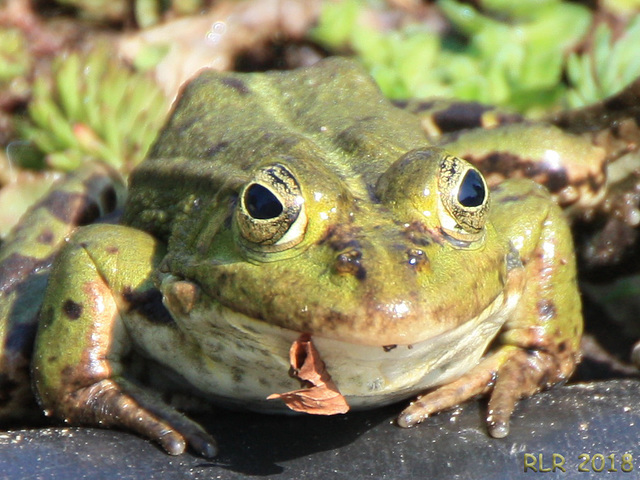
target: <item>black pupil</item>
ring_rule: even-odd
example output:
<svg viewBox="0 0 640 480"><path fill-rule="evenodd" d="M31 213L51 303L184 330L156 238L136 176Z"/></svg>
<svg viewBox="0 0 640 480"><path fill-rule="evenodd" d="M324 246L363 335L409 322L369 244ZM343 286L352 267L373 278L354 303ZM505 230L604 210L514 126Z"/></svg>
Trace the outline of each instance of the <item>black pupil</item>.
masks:
<svg viewBox="0 0 640 480"><path fill-rule="evenodd" d="M283 211L283 206L276 196L267 188L258 184L252 184L246 191L244 197L245 204L248 211L251 216L256 219L270 219L278 217Z"/></svg>
<svg viewBox="0 0 640 480"><path fill-rule="evenodd" d="M476 207L482 205L486 195L484 183L483 182L478 171L470 169L467 172L460 185L458 196L459 203L466 207Z"/></svg>

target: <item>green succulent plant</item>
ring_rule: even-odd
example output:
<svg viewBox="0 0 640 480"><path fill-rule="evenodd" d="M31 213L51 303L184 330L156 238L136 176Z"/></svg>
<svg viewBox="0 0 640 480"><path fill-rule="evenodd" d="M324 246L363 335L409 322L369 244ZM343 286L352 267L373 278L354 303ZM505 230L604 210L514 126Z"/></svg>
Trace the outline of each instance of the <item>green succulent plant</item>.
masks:
<svg viewBox="0 0 640 480"><path fill-rule="evenodd" d="M150 77L134 71L122 63L105 47L100 47L85 55L74 53L56 58L51 79L38 78L33 86L33 95L28 107L28 117L19 122L18 127L24 139L32 142L43 155L47 166L64 171L72 170L86 160L98 159L113 165L126 174L143 158L164 120L168 109L168 102L163 93Z"/></svg>
<svg viewBox="0 0 640 480"><path fill-rule="evenodd" d="M0 82L9 82L17 77L27 74L31 67L33 62L32 58L28 51L27 42L23 34L19 30L11 28L0 28Z"/></svg>
<svg viewBox="0 0 640 480"><path fill-rule="evenodd" d="M482 2L482 12L470 4L451 0L440 0L436 4L455 29L455 33L442 38L425 25L415 24L404 27L398 31L380 32L360 21L361 12L368 8L376 8L375 3L362 0L348 0L325 5L318 27L313 31L313 38L329 48L355 51L377 80L385 94L393 98L436 96L442 95L506 106L522 111L554 105L566 90L561 83L566 52L583 38L591 23L592 15L587 8L576 3L557 0L525 0L517 2L502 0L486 0Z"/></svg>
<svg viewBox="0 0 640 480"><path fill-rule="evenodd" d="M640 56L637 51L640 44L640 15L636 15L630 21L627 27L617 40L613 41L611 29L603 23L597 27L593 38L593 45L586 53L579 55L574 53L569 56L567 64L567 74L568 80L572 87L567 93L567 102L570 107L579 107L591 104L616 93L621 90L640 75Z"/></svg>
<svg viewBox="0 0 640 480"><path fill-rule="evenodd" d="M81 16L94 20L105 21L121 21L126 18L130 11L132 5L136 22L141 27L148 27L160 22L163 15L169 11L178 15L193 14L203 7L204 0L132 0L97 0L58 0L58 3L74 7L78 10Z"/></svg>

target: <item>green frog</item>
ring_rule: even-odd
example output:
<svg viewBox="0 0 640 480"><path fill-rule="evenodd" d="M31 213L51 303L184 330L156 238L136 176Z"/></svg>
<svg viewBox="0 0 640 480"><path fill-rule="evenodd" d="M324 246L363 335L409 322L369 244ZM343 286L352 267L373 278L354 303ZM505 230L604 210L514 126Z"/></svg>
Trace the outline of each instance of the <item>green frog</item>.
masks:
<svg viewBox="0 0 640 480"><path fill-rule="evenodd" d="M492 437L505 437L517 400L567 380L579 360L582 319L571 233L561 207L598 201L603 180L601 149L552 127L517 127L484 135L428 140L420 117L390 104L360 66L346 59L332 58L298 71L245 74L204 71L186 85L148 157L131 175L127 195L114 172L104 165L89 165L61 185L29 212L2 247L0 301L2 350L0 403L15 416L28 406L32 388L44 413L72 424L125 428L158 442L170 454L181 454L188 445L204 457L216 455L216 442L202 427L162 400L161 389L226 405L270 412L291 411L285 394L314 389L292 364L302 338L320 359L314 369L347 408L366 408L412 399L396 420L402 428L416 425L427 417L479 395L489 395L487 426ZM527 178L505 179L491 161L486 175L460 155L485 155L506 148L530 152L524 171L549 178L553 197L546 188ZM575 173L561 175L561 161L575 151L581 159ZM123 206L121 223L93 223L96 219ZM531 167L535 154L554 165L548 174ZM322 395L301 411L327 414Z"/></svg>

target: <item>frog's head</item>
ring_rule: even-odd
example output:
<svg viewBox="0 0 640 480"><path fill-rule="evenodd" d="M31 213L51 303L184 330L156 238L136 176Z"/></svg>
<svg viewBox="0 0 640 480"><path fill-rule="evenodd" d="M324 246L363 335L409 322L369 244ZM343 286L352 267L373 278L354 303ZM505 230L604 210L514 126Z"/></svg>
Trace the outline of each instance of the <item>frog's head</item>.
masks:
<svg viewBox="0 0 640 480"><path fill-rule="evenodd" d="M297 331L375 345L418 342L485 314L490 305L504 293L510 242L492 228L489 193L483 177L471 164L428 146L418 118L391 105L358 63L334 57L302 70L248 74L204 72L186 86L148 159L134 171L125 221L169 242L162 274L193 283L212 303L212 308L226 308L264 322Z"/></svg>
<svg viewBox="0 0 640 480"><path fill-rule="evenodd" d="M167 263L171 274L198 284L204 295L228 308L259 320L301 332L317 334L360 343L387 345L418 342L486 313L487 307L505 289L505 250L488 221L490 204L489 191L481 174L473 166L438 149L428 148L408 151L377 176L375 184L366 184L357 176L349 178L329 168L307 147L303 158L294 152L265 159L247 172L242 181L221 189L206 216L207 221L193 229L192 241L170 249Z"/></svg>

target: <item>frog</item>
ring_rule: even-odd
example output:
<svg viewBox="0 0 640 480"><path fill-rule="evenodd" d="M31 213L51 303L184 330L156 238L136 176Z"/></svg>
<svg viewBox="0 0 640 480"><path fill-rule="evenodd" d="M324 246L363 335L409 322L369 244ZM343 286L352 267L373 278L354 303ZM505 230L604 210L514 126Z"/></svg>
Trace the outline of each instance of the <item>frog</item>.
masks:
<svg viewBox="0 0 640 480"><path fill-rule="evenodd" d="M400 427L413 427L430 416L479 396L488 396L486 424L491 437L505 438L518 401L568 380L579 360L583 324L571 232L559 199L575 204L581 201L560 188L556 193L528 178L499 179L492 186L480 169L459 156L460 138L431 142L418 115L391 104L358 62L334 56L302 69L253 73L203 71L185 85L147 158L131 173L126 190L117 172L102 164L90 164L58 186L21 221L0 251L2 364L2 404L12 404L16 412L36 401L45 414L72 424L126 429L156 442L170 455L182 454L188 446L204 458L217 455L217 442L202 426L163 400L163 392L174 392L224 406L274 413L290 413L293 407L282 399L288 393L311 389L292 365L293 346L306 341L320 359L320 369L349 410L409 401L396 419ZM588 172L601 172L602 151L571 136L580 155L595 159ZM600 198L597 180L583 184L592 189L587 202ZM122 209L117 223L94 220ZM542 155L557 160L544 144Z"/></svg>

